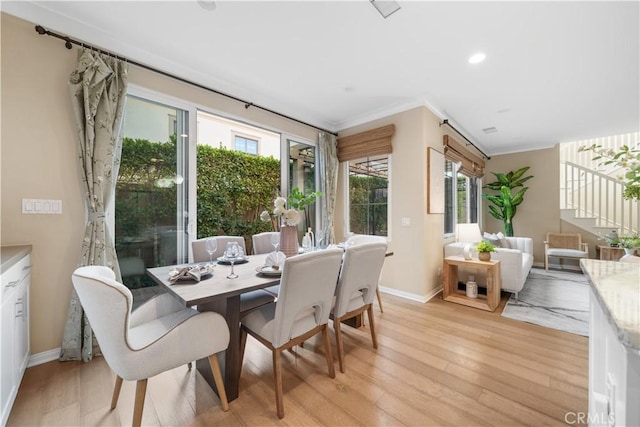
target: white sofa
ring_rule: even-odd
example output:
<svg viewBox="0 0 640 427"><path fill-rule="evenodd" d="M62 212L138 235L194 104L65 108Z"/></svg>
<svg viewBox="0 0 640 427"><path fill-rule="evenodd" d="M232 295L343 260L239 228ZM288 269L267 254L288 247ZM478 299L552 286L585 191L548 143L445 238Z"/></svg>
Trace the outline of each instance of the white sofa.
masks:
<svg viewBox="0 0 640 427"><path fill-rule="evenodd" d="M492 260L500 260L500 266L502 290L508 291L516 294L516 299L518 293L523 287L530 270L533 264L533 242L531 238L523 237L505 237L511 248L497 248L491 255ZM445 246L444 251L444 256L463 256L464 248L467 243L463 242L455 242ZM458 280L462 282L466 282L469 275L474 275L476 281L481 287L485 282L484 274L479 271L467 271L460 269L458 273ZM472 245L472 257L477 259L477 252Z"/></svg>

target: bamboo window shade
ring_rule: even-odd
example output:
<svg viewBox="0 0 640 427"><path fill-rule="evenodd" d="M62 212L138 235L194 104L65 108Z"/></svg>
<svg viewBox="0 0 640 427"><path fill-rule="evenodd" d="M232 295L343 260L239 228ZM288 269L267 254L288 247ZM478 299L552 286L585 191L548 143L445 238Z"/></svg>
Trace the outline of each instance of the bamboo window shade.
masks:
<svg viewBox="0 0 640 427"><path fill-rule="evenodd" d="M459 172L470 177L482 177L484 173L485 164L483 159L475 155L462 144L449 135L443 135L443 141L445 158L460 165Z"/></svg>
<svg viewBox="0 0 640 427"><path fill-rule="evenodd" d="M349 136L343 137L337 139L337 154L339 162L343 162L361 158L392 153L392 137L395 131L395 125L391 124L386 126L363 132Z"/></svg>

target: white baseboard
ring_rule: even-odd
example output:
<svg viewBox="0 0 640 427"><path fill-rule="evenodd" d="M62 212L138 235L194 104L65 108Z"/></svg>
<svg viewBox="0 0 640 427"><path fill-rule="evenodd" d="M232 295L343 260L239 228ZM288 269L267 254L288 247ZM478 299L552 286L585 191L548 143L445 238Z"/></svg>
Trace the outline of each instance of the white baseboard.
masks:
<svg viewBox="0 0 640 427"><path fill-rule="evenodd" d="M433 290L427 295L420 295L385 287L380 286L379 288L381 292L387 293L396 296L418 302L425 303L438 294L442 290L442 286L439 287Z"/></svg>
<svg viewBox="0 0 640 427"><path fill-rule="evenodd" d="M61 348L57 348L39 353L30 355L28 363L27 368L35 366L59 359Z"/></svg>

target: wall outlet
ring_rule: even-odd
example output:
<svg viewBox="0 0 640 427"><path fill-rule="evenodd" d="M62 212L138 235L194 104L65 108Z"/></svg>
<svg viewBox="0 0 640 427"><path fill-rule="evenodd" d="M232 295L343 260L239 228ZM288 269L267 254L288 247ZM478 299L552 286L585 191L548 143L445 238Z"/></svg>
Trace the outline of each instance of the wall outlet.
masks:
<svg viewBox="0 0 640 427"><path fill-rule="evenodd" d="M410 227L411 225L411 221L409 217L402 217L401 220L401 225L404 227Z"/></svg>

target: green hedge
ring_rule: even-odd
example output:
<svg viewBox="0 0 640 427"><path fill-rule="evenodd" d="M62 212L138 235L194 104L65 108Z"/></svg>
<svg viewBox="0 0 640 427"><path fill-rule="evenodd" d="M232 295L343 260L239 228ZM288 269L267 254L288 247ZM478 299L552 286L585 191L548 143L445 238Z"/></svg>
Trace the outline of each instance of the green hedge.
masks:
<svg viewBox="0 0 640 427"><path fill-rule="evenodd" d="M251 234L270 230L270 223L262 222L259 218L260 212L265 209L272 210L273 200L280 190L280 164L278 159L250 155L236 151L197 144L197 214L198 238L214 235L243 235L249 244ZM176 138L172 137L169 142L159 143L141 139L124 138L121 164L118 178L116 204L116 231L117 241L123 237L141 236L154 227L174 225L176 220L177 192L176 178Z"/></svg>

